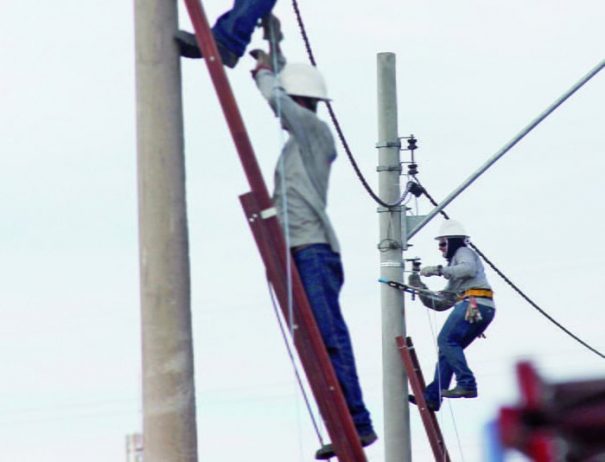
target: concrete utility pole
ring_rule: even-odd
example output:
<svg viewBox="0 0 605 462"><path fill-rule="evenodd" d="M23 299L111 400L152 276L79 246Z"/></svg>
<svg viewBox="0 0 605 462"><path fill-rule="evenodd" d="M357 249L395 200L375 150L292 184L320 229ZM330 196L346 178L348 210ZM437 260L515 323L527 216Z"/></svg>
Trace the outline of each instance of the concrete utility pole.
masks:
<svg viewBox="0 0 605 462"><path fill-rule="evenodd" d="M143 433L146 462L197 462L197 440L190 302L190 278L185 190L185 179L180 64L173 36L177 28L177 6L175 0L135 0L136 66L139 216L143 377Z"/></svg>
<svg viewBox="0 0 605 462"><path fill-rule="evenodd" d="M383 373L385 462L406 462L411 460L411 453L407 377L395 340L397 336L405 336L404 313L404 305L402 293L381 283ZM378 116L379 196L385 203L396 203L401 193L400 182L401 167L400 160L400 141L398 135L396 82L396 61L394 53L379 53L377 57L378 73ZM405 207L398 206L389 208L379 207L380 249L380 276L385 279L403 282L403 259L402 252L405 246L405 229L402 230L402 211L405 217Z"/></svg>

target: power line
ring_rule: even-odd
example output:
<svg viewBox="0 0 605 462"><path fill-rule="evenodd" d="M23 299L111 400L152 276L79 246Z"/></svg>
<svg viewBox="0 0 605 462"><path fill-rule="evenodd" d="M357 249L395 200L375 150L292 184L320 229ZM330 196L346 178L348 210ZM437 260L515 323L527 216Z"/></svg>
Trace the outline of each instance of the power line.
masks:
<svg viewBox="0 0 605 462"><path fill-rule="evenodd" d="M536 303L515 284L492 262L482 253L474 243L468 243L488 265L514 290L534 308L551 322L572 338L585 347L599 356L605 359L605 355L581 339L557 321ZM422 189L424 194L434 206L438 206L438 204L423 186ZM445 219L450 219L448 215L442 210L440 212ZM414 177L418 184L422 186L418 180Z"/></svg>
<svg viewBox="0 0 605 462"><path fill-rule="evenodd" d="M367 192L372 198L376 202L384 207L395 207L401 204L406 199L405 194L400 197L395 203L388 203L384 201L373 191L360 169L353 155L336 115L330 102L326 100L326 105L331 119L338 135L340 141L355 172L359 180ZM313 66L317 66L313 51L305 27L297 0L292 0L293 7L302 37L308 56L310 62Z"/></svg>

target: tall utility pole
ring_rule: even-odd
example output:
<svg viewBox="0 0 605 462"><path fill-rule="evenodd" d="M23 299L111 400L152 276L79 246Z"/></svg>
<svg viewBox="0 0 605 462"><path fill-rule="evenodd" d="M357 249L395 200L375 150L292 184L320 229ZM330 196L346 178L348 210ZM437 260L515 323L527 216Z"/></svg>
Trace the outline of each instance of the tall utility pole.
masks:
<svg viewBox="0 0 605 462"><path fill-rule="evenodd" d="M139 217L143 378L143 432L146 462L197 462L194 374L190 303L190 277L186 207L180 62L173 36L177 28L177 6L175 0L135 0L135 26Z"/></svg>
<svg viewBox="0 0 605 462"><path fill-rule="evenodd" d="M399 336L405 337L404 312L404 302L400 292L382 284L381 289L383 372L383 394L385 462L406 462L411 460L411 453L407 377L395 339ZM396 80L396 58L394 53L379 53L377 57L378 75L378 155L379 195L382 201L390 204L397 202L401 195L400 180L401 171L400 156L400 141L398 135ZM402 213L405 218L405 207L399 205L392 207L379 207L380 255L380 275L383 279L403 282L403 252L405 244L405 229L402 230Z"/></svg>

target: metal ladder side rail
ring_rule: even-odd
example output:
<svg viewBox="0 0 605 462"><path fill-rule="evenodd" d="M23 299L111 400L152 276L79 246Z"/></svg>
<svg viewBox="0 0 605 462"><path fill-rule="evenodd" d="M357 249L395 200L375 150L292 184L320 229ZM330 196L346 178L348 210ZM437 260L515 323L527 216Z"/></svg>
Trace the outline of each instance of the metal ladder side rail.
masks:
<svg viewBox="0 0 605 462"><path fill-rule="evenodd" d="M424 395L424 391L426 387L424 379L411 337L404 338L399 335L396 339L397 347L400 352L416 402L436 462L452 462L446 447L444 439L434 412L428 408Z"/></svg>

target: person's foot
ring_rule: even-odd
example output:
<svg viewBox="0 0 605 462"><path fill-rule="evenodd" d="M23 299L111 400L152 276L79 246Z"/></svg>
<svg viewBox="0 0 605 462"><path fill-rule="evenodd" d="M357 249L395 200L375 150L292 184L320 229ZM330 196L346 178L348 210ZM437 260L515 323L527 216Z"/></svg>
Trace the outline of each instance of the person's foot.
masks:
<svg viewBox="0 0 605 462"><path fill-rule="evenodd" d="M335 449L331 443L323 446L319 449L316 452L315 458L318 460L326 460L331 458L336 457ZM375 432L373 430L368 433L359 436L362 447L368 446L375 442L378 438Z"/></svg>
<svg viewBox="0 0 605 462"><path fill-rule="evenodd" d="M187 58L196 59L204 58L197 42L195 34L180 30L175 33L174 37L179 49L180 55ZM218 41L215 41L222 61L224 65L230 68L234 68L239 60L238 56Z"/></svg>
<svg viewBox="0 0 605 462"><path fill-rule="evenodd" d="M435 412L439 411L439 405L435 402L428 400L426 400L427 408ZM418 404L414 395L408 395L408 401L413 404L416 405Z"/></svg>
<svg viewBox="0 0 605 462"><path fill-rule="evenodd" d="M467 389L457 386L450 390L442 390L441 396L445 398L475 398L479 395L476 389Z"/></svg>

